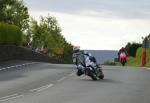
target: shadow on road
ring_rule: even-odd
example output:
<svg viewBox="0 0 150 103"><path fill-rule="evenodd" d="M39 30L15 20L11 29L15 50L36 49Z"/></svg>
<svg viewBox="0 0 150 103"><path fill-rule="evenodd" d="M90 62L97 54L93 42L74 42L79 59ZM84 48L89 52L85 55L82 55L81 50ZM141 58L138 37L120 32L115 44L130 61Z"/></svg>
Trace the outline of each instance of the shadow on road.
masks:
<svg viewBox="0 0 150 103"><path fill-rule="evenodd" d="M95 81L89 78L87 78L89 79L85 78L80 80L85 81L87 81L100 83L109 83L113 84L111 83L116 84L117 82L117 84L122 82L111 79L105 78L107 79L104 78L103 80L99 80Z"/></svg>
<svg viewBox="0 0 150 103"><path fill-rule="evenodd" d="M111 79L106 79L108 78L101 80L97 81L99 82L106 83L116 83L114 84L119 83L120 83L122 82Z"/></svg>
<svg viewBox="0 0 150 103"><path fill-rule="evenodd" d="M9 75L5 76L0 76L0 82L9 81L11 81L17 79L26 77L26 75L18 74L17 75L13 75L7 76Z"/></svg>

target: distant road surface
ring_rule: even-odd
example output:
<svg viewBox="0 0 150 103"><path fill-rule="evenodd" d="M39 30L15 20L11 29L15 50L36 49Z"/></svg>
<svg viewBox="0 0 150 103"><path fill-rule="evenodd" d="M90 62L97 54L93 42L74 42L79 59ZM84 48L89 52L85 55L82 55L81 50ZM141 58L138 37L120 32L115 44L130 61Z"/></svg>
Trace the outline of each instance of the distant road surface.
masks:
<svg viewBox="0 0 150 103"><path fill-rule="evenodd" d="M104 66L103 69L105 76L104 80L97 81L93 81L88 77L85 76L77 77L75 73L75 66L71 65L55 64L41 63L29 64L31 65L22 66L10 69L11 70L0 70L0 103L150 103L150 70L137 68L123 67L118 67Z"/></svg>

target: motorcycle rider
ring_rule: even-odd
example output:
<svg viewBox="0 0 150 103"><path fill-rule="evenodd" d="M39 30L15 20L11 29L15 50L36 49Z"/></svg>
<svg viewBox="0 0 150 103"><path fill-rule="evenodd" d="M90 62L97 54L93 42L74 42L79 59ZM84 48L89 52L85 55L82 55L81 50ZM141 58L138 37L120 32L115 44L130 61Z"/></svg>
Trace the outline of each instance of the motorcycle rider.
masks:
<svg viewBox="0 0 150 103"><path fill-rule="evenodd" d="M88 53L90 52L80 50L80 48L78 47L74 47L73 50L73 60L74 64L76 64L78 71L77 70L77 75L80 76L85 73L84 72L85 69L87 69L85 68L89 66L96 70L97 67L101 68L97 65L95 57L90 54L92 53Z"/></svg>
<svg viewBox="0 0 150 103"><path fill-rule="evenodd" d="M119 61L120 59L120 55L121 53L125 53L126 57L127 55L127 53L124 47L123 47L119 50L118 55ZM127 63L127 58L126 61Z"/></svg>
<svg viewBox="0 0 150 103"><path fill-rule="evenodd" d="M73 47L73 62L77 67L77 71L78 69L77 74L78 76L82 75L85 67L84 61L85 61L83 53L85 51L81 51L80 48L81 47L75 46L77 47Z"/></svg>

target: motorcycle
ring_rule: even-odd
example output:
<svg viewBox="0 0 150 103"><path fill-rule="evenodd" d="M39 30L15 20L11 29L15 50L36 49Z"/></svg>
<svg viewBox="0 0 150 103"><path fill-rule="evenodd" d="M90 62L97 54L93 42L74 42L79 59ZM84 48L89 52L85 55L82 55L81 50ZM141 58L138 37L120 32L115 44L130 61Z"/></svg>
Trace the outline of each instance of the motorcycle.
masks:
<svg viewBox="0 0 150 103"><path fill-rule="evenodd" d="M126 59L127 57L125 53L123 52L121 53L120 54L120 64L121 62L122 66L125 66L126 61L127 63Z"/></svg>
<svg viewBox="0 0 150 103"><path fill-rule="evenodd" d="M100 70L100 67L97 67L96 70L94 69L90 66L86 67L84 74L92 78L92 80L99 80L104 78L104 75L101 68Z"/></svg>
<svg viewBox="0 0 150 103"><path fill-rule="evenodd" d="M96 61L97 60L93 58L89 58L89 56L82 55L78 55L77 57L73 59L74 63L77 65L77 69L78 69L77 75L80 76L83 74L84 74L92 78L92 80L97 80L105 78L104 77L104 75L101 68L97 65Z"/></svg>

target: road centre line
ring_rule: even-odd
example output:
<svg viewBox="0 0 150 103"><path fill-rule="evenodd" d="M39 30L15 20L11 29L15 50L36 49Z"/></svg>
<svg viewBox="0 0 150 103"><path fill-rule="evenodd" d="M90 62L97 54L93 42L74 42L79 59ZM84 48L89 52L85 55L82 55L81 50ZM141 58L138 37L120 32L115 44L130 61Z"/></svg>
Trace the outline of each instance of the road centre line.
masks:
<svg viewBox="0 0 150 103"><path fill-rule="evenodd" d="M17 67L15 68L20 67L28 65L35 64L38 62L33 62L31 63L27 63L18 65L8 66L10 67L1 68L0 71L3 70L12 68Z"/></svg>
<svg viewBox="0 0 150 103"><path fill-rule="evenodd" d="M11 94L13 95L9 95L4 97L0 97L0 100L5 99L11 97L18 95L19 94Z"/></svg>
<svg viewBox="0 0 150 103"><path fill-rule="evenodd" d="M74 74L74 72L68 75L69 76L73 76Z"/></svg>
<svg viewBox="0 0 150 103"><path fill-rule="evenodd" d="M65 77L67 76L63 77L56 81L59 82L64 80L68 77Z"/></svg>
<svg viewBox="0 0 150 103"><path fill-rule="evenodd" d="M37 88L29 90L31 92L40 92L53 86L55 84L51 84L47 85Z"/></svg>
<svg viewBox="0 0 150 103"><path fill-rule="evenodd" d="M3 97L1 98L0 102L8 101L9 100L19 98L25 96L23 95L14 94L9 96ZM3 99L2 100L2 98L3 98Z"/></svg>

